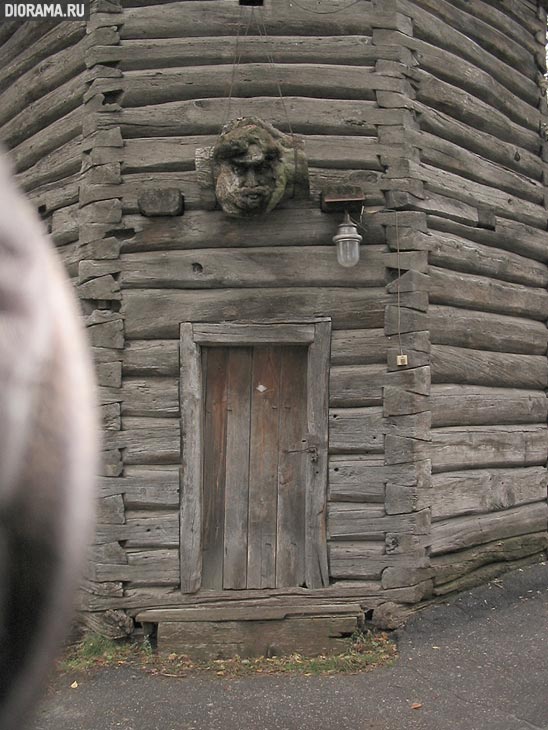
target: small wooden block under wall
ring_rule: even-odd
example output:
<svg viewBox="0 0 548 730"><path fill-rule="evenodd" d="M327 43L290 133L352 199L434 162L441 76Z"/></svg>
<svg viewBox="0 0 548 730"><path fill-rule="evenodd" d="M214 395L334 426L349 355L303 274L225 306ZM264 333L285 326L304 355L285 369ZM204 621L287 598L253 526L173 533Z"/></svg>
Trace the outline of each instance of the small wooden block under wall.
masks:
<svg viewBox="0 0 548 730"><path fill-rule="evenodd" d="M243 658L284 655L298 653L307 656L339 653L348 648L348 639L359 627L359 616L327 616L302 617L273 620L221 621L217 622L205 621L162 622L158 624L157 646L160 653L176 653L185 655L196 661L203 661L229 658L237 655Z"/></svg>

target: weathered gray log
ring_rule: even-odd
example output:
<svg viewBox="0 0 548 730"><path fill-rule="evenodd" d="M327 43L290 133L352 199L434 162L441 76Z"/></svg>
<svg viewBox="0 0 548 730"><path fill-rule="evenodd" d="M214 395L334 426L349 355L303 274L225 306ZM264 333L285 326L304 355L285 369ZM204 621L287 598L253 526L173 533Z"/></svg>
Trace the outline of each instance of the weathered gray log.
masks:
<svg viewBox="0 0 548 730"><path fill-rule="evenodd" d="M517 123L534 130L539 121L539 112L535 105L521 99L496 80L490 73L483 70L476 65L440 47L421 41L416 38L409 38L403 41L407 47L414 50L420 57L420 68L445 81L472 94L484 102L489 104L496 109L503 112L512 120ZM527 35L522 32L522 38Z"/></svg>
<svg viewBox="0 0 548 730"><path fill-rule="evenodd" d="M280 63L312 63L319 61L332 64L374 66L379 58L396 61L402 60L403 52L394 46L373 46L369 37L361 35L316 37L278 36L267 38L259 36L244 36L239 39L239 57L241 63L257 63L272 55ZM234 38L229 36L214 37L125 40L118 46L94 46L87 58L102 64L116 62L123 71L216 64L223 62L232 64L234 57Z"/></svg>
<svg viewBox="0 0 548 730"><path fill-rule="evenodd" d="M548 513L548 505L543 501L506 510L482 515L466 516L432 523L432 539L431 554L435 555L451 552L509 537L539 532L545 530Z"/></svg>
<svg viewBox="0 0 548 730"><path fill-rule="evenodd" d="M436 474L432 475L432 490L430 496L433 521L465 515L487 513L507 509L529 503L540 502L545 498L548 482L547 470L542 467L531 467L519 469L471 470Z"/></svg>
<svg viewBox="0 0 548 730"><path fill-rule="evenodd" d="M333 503L328 506L328 535L331 540L339 539L346 540L383 540L386 532L401 533L426 534L430 529L430 515L429 510L423 510L412 514L398 515L386 515L383 508L378 505L339 503Z"/></svg>
<svg viewBox="0 0 548 730"><path fill-rule="evenodd" d="M525 48L523 41L516 41L472 13L461 10L452 3L442 0L418 0L416 3L447 23L447 31L441 36L440 41L444 42L458 28L458 35L463 34L480 45L487 51L487 63L493 57L502 59L506 64L530 78L535 73L536 69L532 60L530 49Z"/></svg>
<svg viewBox="0 0 548 730"><path fill-rule="evenodd" d="M434 304L447 304L455 306L539 320L546 320L548 316L548 294L544 289L527 287L514 284L500 282L486 277L449 271L435 267L431 267L430 272L431 285L430 294L430 301Z"/></svg>
<svg viewBox="0 0 548 730"><path fill-rule="evenodd" d="M536 70L532 69L524 74L512 66L499 59L496 55L485 53L482 40L478 43L456 27L452 28L447 26L445 20L440 18L436 9L433 13L423 11L416 3L404 0L403 7L415 21L415 29L414 36L427 41L435 46L440 46L464 58L489 73L512 92L534 105L538 99L538 89L532 79ZM378 38L382 42L389 42L389 38L382 37ZM532 63L529 56L528 67Z"/></svg>
<svg viewBox="0 0 548 730"><path fill-rule="evenodd" d="M74 110L81 104L83 88L82 79L77 77L68 81L32 103L4 124L0 129L0 137L4 143L11 147L19 144L28 137L37 133Z"/></svg>
<svg viewBox="0 0 548 730"><path fill-rule="evenodd" d="M294 246L297 239L302 246L322 246L336 233L336 223L331 216L322 213L314 205L314 209L282 208L275 210L263 219L257 219L252 226L229 219L220 211L208 212L190 212L181 217L153 221L140 216L127 216L124 221L129 230L134 230L135 234L123 242L122 252L126 252L221 248L231 244L240 247L255 247L262 244L266 246ZM378 241L370 241L374 245Z"/></svg>
<svg viewBox="0 0 548 730"><path fill-rule="evenodd" d="M21 76L2 92L0 94L0 125L5 124L28 105L39 99L84 71L85 67L83 55L87 44L85 37L82 41L47 57ZM0 85L2 77L0 73Z"/></svg>
<svg viewBox="0 0 548 730"><path fill-rule="evenodd" d="M329 416L329 447L330 453L382 453L384 448L383 423L383 413L380 407L372 408L331 409Z"/></svg>
<svg viewBox="0 0 548 730"><path fill-rule="evenodd" d="M463 177L483 184L492 186L530 202L542 204L543 198L543 185L527 176L508 169L499 164L490 161L478 154L439 136L425 131L407 130L406 135L409 142L420 149L422 162L440 168L448 170Z"/></svg>
<svg viewBox="0 0 548 730"><path fill-rule="evenodd" d="M34 25L30 30L34 32L39 31L40 37L33 39L29 38L25 39L18 37L22 29L12 34L11 38L1 44L2 52L0 59L0 89L4 89L14 82L14 80L33 68L49 56L77 43L84 36L86 31L84 22L72 22L68 24L62 24L56 23L45 33ZM104 35L102 40L107 43L110 36ZM7 27L7 22L2 25Z"/></svg>
<svg viewBox="0 0 548 730"><path fill-rule="evenodd" d="M97 521L100 524L124 524L125 520L125 516L124 503L121 495L111 495L99 498L96 503Z"/></svg>
<svg viewBox="0 0 548 730"><path fill-rule="evenodd" d="M432 375L432 383L448 383L542 390L548 386L548 362L545 356L537 355L510 354L441 345L432 345L431 357Z"/></svg>
<svg viewBox="0 0 548 730"><path fill-rule="evenodd" d="M518 560L528 555L536 554L548 548L548 535L544 531L496 541L457 552L434 557L431 562L434 574L434 584L443 585L484 565L493 562Z"/></svg>
<svg viewBox="0 0 548 730"><path fill-rule="evenodd" d="M407 89L405 80L383 75L363 66L346 66L342 76L338 65L329 65L322 61L314 64L300 63L296 75L294 64L285 64L277 61L274 74L271 64L266 59L264 63L249 63L242 66L234 78L233 95L246 98L277 95L279 82L287 96L296 96L343 99L374 100L376 90L403 92ZM120 87L124 93L124 108L140 107L190 99L224 97L233 77L232 64L196 66L172 69L131 71L121 81ZM107 80L99 80L93 83L93 89L98 93L111 91L112 84Z"/></svg>
<svg viewBox="0 0 548 730"><path fill-rule="evenodd" d="M335 407L366 406L376 406L382 404L382 388L386 381L386 367L382 365L368 365L364 366L335 366L330 369L330 406Z"/></svg>
<svg viewBox="0 0 548 730"><path fill-rule="evenodd" d="M546 422L548 415L548 399L543 391L508 388L489 387L470 385L436 385L432 387L430 402L432 413L432 423L433 427L453 426L519 424L524 423L540 424Z"/></svg>
<svg viewBox="0 0 548 730"><path fill-rule="evenodd" d="M178 379L173 378L125 378L122 388L122 415L131 416L176 417L179 413Z"/></svg>
<svg viewBox="0 0 548 730"><path fill-rule="evenodd" d="M32 190L39 186L53 181L59 184L59 180L79 172L81 164L81 144L82 138L77 136L42 158L29 169L18 175L17 180L21 187L26 191Z"/></svg>
<svg viewBox="0 0 548 730"><path fill-rule="evenodd" d="M133 620L124 612L120 610L108 609L103 613L83 612L81 615L82 621L87 628L94 633L110 639L118 639L125 638L131 634L133 630Z"/></svg>
<svg viewBox="0 0 548 730"><path fill-rule="evenodd" d="M543 245L544 233L538 229L524 224L502 218L496 218L496 229L492 230L484 228L471 228L450 220L434 216L428 216L429 231L444 231L484 244L516 253L537 261L546 262L548 255ZM417 235L410 234L412 240Z"/></svg>
<svg viewBox="0 0 548 730"><path fill-rule="evenodd" d="M135 516L127 519L126 524L120 525L99 525L96 530L94 542L98 544L109 542L124 540L126 548L154 547L171 548L179 548L179 513L161 513L156 513L152 516Z"/></svg>
<svg viewBox="0 0 548 730"><path fill-rule="evenodd" d="M412 569L426 567L427 559L416 555L387 555L384 551L384 541L374 542L351 542L341 541L329 543L330 574L335 578L342 579L374 580L379 579L385 568L401 568L410 573Z"/></svg>
<svg viewBox="0 0 548 730"><path fill-rule="evenodd" d="M120 581L129 582L134 585L178 585L180 579L179 564L179 552L176 548L151 550L130 552L127 554L128 564L117 564L97 562L91 566L90 578L101 581Z"/></svg>
<svg viewBox="0 0 548 730"><path fill-rule="evenodd" d="M541 322L486 312L462 309L458 307L440 306L434 305L429 308L428 317L432 342L438 345L445 345L510 353L519 353L527 355L542 355L546 353L548 337L545 325Z"/></svg>
<svg viewBox="0 0 548 730"><path fill-rule="evenodd" d="M464 464L468 469L495 467L519 467L540 465L545 463L548 456L547 426L543 425L530 425L510 426L484 426L450 427L431 430L432 441L430 447L433 472L460 470Z"/></svg>
<svg viewBox="0 0 548 730"><path fill-rule="evenodd" d="M299 134L331 134L369 137L372 133L372 124L381 123L384 117L390 118L390 110L379 109L374 102L366 100L338 100L336 106L333 101L300 96L284 96L284 105L273 104L273 95L251 98L234 98L233 103L242 115L268 118L279 130L289 131L288 119L293 131ZM86 134L98 130L106 130L120 126L125 138L157 137L187 135L214 135L219 133L226 115L228 102L227 98L212 98L168 103L126 109L122 117L118 112L106 112L88 121L84 128ZM394 154L397 150L379 145L379 152ZM396 116L401 119L401 110L396 110Z"/></svg>
<svg viewBox="0 0 548 730"><path fill-rule="evenodd" d="M51 235L54 242L58 246L78 240L79 226L78 205L76 204L54 211L51 220Z"/></svg>
<svg viewBox="0 0 548 730"><path fill-rule="evenodd" d="M486 207L495 214L516 220L525 224L543 228L546 224L546 212L543 205L530 202L518 197L511 196L506 192L468 179L464 179L458 175L426 164L412 165L412 174L425 183L425 197L427 201L432 193L439 195L447 196L464 204L473 206L482 205Z"/></svg>
<svg viewBox="0 0 548 730"><path fill-rule="evenodd" d="M437 232L431 235L431 246L429 252L429 261L437 267L455 270L462 272L486 276L528 286L545 288L548 283L548 267L544 264L507 251L489 247L454 235ZM469 184L466 180L462 184Z"/></svg>
<svg viewBox="0 0 548 730"><path fill-rule="evenodd" d="M124 293L123 308L127 338L134 339L176 338L180 323L186 321L219 321L245 318L251 320L288 316L286 312L299 312L300 316L331 316L335 327L377 328L383 325L385 301L384 291L374 288L362 289L329 288L317 289L303 287L290 289L231 289L212 292L208 291L156 290L128 290Z"/></svg>
<svg viewBox="0 0 548 730"><path fill-rule="evenodd" d="M128 509L158 509L177 508L179 504L179 467L175 466L167 470L158 470L151 467L139 467L137 472L120 478L103 478L99 480L100 495L107 496L121 494L124 498L124 503Z"/></svg>
<svg viewBox="0 0 548 730"><path fill-rule="evenodd" d="M520 559L509 561L493 563L481 567L474 571L442 585L435 586L433 593L437 596L444 596L453 592L461 592L469 590L475 587L489 582L508 572L513 571L521 570L532 565L545 562L546 556L546 552L540 552Z"/></svg>
<svg viewBox="0 0 548 730"><path fill-rule="evenodd" d="M210 0L189 9L184 1L156 6L127 8L124 14L124 24L121 31L121 39L146 38L163 38L237 35L240 19L238 12L232 6L227 6L220 0ZM344 9L343 0L333 0L333 8L342 10L335 15L312 15L297 8L282 6L273 10L264 8L264 21L268 36L286 34L330 35L350 33L364 35L371 35L372 22L377 16L371 9L371 4L367 2L367 8L357 19L356 14Z"/></svg>
<svg viewBox="0 0 548 730"><path fill-rule="evenodd" d="M542 167L539 155L524 149L519 149L516 156L516 147L512 143L497 139L487 133L471 127L467 124L452 117L440 109L436 109L429 105L414 100L413 106L419 116L422 130L458 145L491 161L505 166L534 180L540 180L542 176Z"/></svg>
<svg viewBox="0 0 548 730"><path fill-rule="evenodd" d="M166 426L162 428L155 428L150 430L146 438L143 438L143 429L136 429L132 431L109 432L104 434L104 443L106 448L119 448L124 450L124 463L129 464L147 465L162 464L178 464L180 459L180 435L179 420L166 419Z"/></svg>
<svg viewBox="0 0 548 730"><path fill-rule="evenodd" d="M306 248L304 253L302 247L266 248L234 248L219 250L157 252L152 259L149 253L123 254L121 258L121 284L123 288L160 288L183 289L246 287L282 287L296 285L306 282L307 286L384 286L385 272L382 246L362 246L359 264L348 271L336 265L336 253L334 247L330 246Z"/></svg>
<svg viewBox="0 0 548 730"><path fill-rule="evenodd" d="M469 93L453 85L449 84L422 70L413 70L413 77L418 81L417 98L419 102L440 110L452 117L472 128L478 127L502 141L513 143L526 150L538 154L540 142L538 134L534 129L526 129L523 125L523 119L519 124L510 120L507 115ZM531 120L533 117L533 108L531 108Z"/></svg>

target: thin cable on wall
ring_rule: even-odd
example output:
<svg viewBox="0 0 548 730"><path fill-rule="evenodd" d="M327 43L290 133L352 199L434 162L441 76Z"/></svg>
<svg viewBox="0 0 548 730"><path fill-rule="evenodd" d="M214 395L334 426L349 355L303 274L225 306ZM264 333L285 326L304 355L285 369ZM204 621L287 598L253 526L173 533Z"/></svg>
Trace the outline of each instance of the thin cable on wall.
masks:
<svg viewBox="0 0 548 730"><path fill-rule="evenodd" d="M290 0L290 5L294 5L301 10L312 14L321 15L327 15L336 14L347 10L363 1L364 0L354 0L344 7L332 10L328 10L324 11L315 10L306 7L296 0Z"/></svg>

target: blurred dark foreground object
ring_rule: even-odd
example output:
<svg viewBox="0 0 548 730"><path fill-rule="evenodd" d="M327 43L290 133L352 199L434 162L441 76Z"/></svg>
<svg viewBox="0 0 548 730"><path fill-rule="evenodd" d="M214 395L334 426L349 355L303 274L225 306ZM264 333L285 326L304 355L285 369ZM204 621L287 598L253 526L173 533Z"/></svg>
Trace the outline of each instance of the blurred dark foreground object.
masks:
<svg viewBox="0 0 548 730"><path fill-rule="evenodd" d="M69 624L75 588L91 526L93 476L96 472L97 444L93 380L73 294L34 211L14 188L5 161L0 159L0 729L21 728L55 652Z"/></svg>

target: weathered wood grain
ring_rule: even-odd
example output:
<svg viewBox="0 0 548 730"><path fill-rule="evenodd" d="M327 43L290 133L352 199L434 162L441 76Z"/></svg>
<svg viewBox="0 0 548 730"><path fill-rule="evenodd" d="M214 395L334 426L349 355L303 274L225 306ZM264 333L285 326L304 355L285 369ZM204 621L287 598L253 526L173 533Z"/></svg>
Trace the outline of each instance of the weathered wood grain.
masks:
<svg viewBox="0 0 548 730"><path fill-rule="evenodd" d="M494 280L487 277L449 271L432 266L430 270L430 301L434 304L442 304L522 317L530 319L543 320L548 319L548 293L544 289L528 287Z"/></svg>
<svg viewBox="0 0 548 730"><path fill-rule="evenodd" d="M205 324L199 323L193 325L193 340L202 346L228 345L232 346L289 345L310 345L314 340L315 333L314 324L281 323L277 322L256 324L256 323L224 323L218 324Z"/></svg>
<svg viewBox="0 0 548 730"><path fill-rule="evenodd" d="M487 276L493 278L533 287L545 288L548 283L548 267L544 264L504 250L493 248L456 236L441 232L437 232L431 236L431 246L428 256L431 263L440 268L446 268L462 272Z"/></svg>
<svg viewBox="0 0 548 730"><path fill-rule="evenodd" d="M383 413L380 407L367 408L331 409L329 416L329 447L330 453L382 453L384 448L383 427Z"/></svg>
<svg viewBox="0 0 548 730"><path fill-rule="evenodd" d="M532 79L536 70L531 69L532 59L527 60L528 69L525 73L484 50L481 38L478 43L457 27L447 26L436 10L428 12L419 7L417 3L404 0L403 7L414 20L414 36L427 41L435 46L441 46L447 50L467 60L490 74L511 91L534 106L538 99L538 89ZM380 42L389 42L389 38L379 37Z"/></svg>
<svg viewBox="0 0 548 730"><path fill-rule="evenodd" d="M432 556L464 549L505 538L539 532L545 530L548 513L548 506L545 501L517 507L511 509L483 515L466 516L448 520L443 520L432 524L432 543L431 550Z"/></svg>
<svg viewBox="0 0 548 730"><path fill-rule="evenodd" d="M361 66L374 66L379 58L396 61L402 60L402 51L394 46L377 47L372 44L370 37L364 35L342 36L301 37L297 36L276 36L269 38L258 36L241 36L238 43L240 63L257 63L272 55L280 63L312 63L319 61L335 64ZM116 63L124 71L216 64L223 62L232 64L234 57L234 38L230 36L217 36L213 37L125 40L118 46L95 46L87 56L98 63Z"/></svg>
<svg viewBox="0 0 548 730"><path fill-rule="evenodd" d="M123 374L129 376L172 376L177 377L179 373L179 340L146 340L144 341L128 341L122 355Z"/></svg>
<svg viewBox="0 0 548 730"><path fill-rule="evenodd" d="M383 329L355 330L341 330L333 332L331 346L331 365L349 365L358 364L363 365L385 363L388 344Z"/></svg>
<svg viewBox="0 0 548 730"><path fill-rule="evenodd" d="M451 347L443 345L432 345L431 355L432 383L453 383L471 385L480 385L496 387L523 388L542 390L548 386L548 362L545 356L501 353L464 348Z"/></svg>
<svg viewBox="0 0 548 730"><path fill-rule="evenodd" d="M181 506L180 533L177 537L180 546L181 578L181 593L195 593L201 585L202 551L202 503L201 496L203 472L203 441L202 368L200 352L192 337L192 325L186 322L180 328L181 373L180 382L182 461L181 484Z"/></svg>
<svg viewBox="0 0 548 730"><path fill-rule="evenodd" d="M376 542L342 542L330 542L329 549L330 570L333 577L339 579L347 579L372 580L379 579L383 571L387 568L398 568L409 569L421 567L425 567L426 559L415 555L406 556L400 555L388 555L384 553L385 546L384 541Z"/></svg>
<svg viewBox="0 0 548 730"><path fill-rule="evenodd" d="M58 185L61 179L75 174L80 171L81 161L80 160L82 136L78 136L58 148L43 157L30 168L17 176L18 183L25 191L29 191L47 183L54 182Z"/></svg>
<svg viewBox="0 0 548 730"><path fill-rule="evenodd" d="M124 240L122 247L122 253L168 251L188 249L235 248L264 246L294 246L297 239L300 246L324 246L336 231L336 223L331 216L321 213L319 209L307 207L305 210L292 208L274 210L267 218L255 220L252 226L227 218L221 211L201 212L190 212L182 217L152 220L139 216L126 216L124 222L130 230L135 231L134 235ZM383 241L371 240L373 245Z"/></svg>
<svg viewBox="0 0 548 730"><path fill-rule="evenodd" d="M99 525L96 530L94 542L98 544L115 541L124 540L126 548L154 547L173 548L179 548L179 513L164 513L160 515L156 513L152 516L139 516L129 517L124 525Z"/></svg>
<svg viewBox="0 0 548 730"><path fill-rule="evenodd" d="M471 228L450 220L434 216L428 216L428 224L430 230L442 231L457 235L486 245L516 253L536 261L546 262L548 255L545 245L545 233L536 228L517 222L497 217L495 231L484 228Z"/></svg>
<svg viewBox="0 0 548 730"><path fill-rule="evenodd" d="M419 488L423 490L425 478L423 473L424 467L411 464L386 466L381 456L377 455L336 455L331 455L329 461L329 501L334 502L352 502L385 503L385 485L388 483L411 487L419 484Z"/></svg>
<svg viewBox="0 0 548 730"><path fill-rule="evenodd" d="M546 353L548 337L544 323L521 318L465 309L458 307L431 305L428 312L428 321L433 344L503 352L510 353L520 353L526 355L542 355ZM451 326L446 326L449 321Z"/></svg>
<svg viewBox="0 0 548 730"><path fill-rule="evenodd" d="M304 287L299 288L220 290L216 291L148 290L125 290L122 309L125 316L125 331L128 339L139 339L176 338L179 323L188 320L210 322L245 318L251 320L289 316L299 313L301 317L320 316L331 316L335 328L377 328L383 325L386 295L377 288L361 289L327 288L317 289Z"/></svg>
<svg viewBox="0 0 548 730"><path fill-rule="evenodd" d="M105 448L121 448L124 452L124 463L141 465L168 464L178 464L180 459L180 434L179 421L175 419L166 420L166 426L162 428L154 428L149 431L147 438L143 438L143 429L137 429L130 431L111 432L105 433L103 440Z"/></svg>
<svg viewBox="0 0 548 730"><path fill-rule="evenodd" d="M422 164L413 167L415 175L425 183L426 195L427 200L429 193L444 195L472 206L480 204L491 210L494 214L513 219L523 223L541 228L546 227L546 212L542 204L536 204L508 194L507 192L466 179L445 170L439 170L435 167L428 165Z"/></svg>
<svg viewBox="0 0 548 730"><path fill-rule="evenodd" d="M386 532L400 533L427 534L430 529L430 515L428 510L404 515L386 515L382 506L377 505L341 503L333 503L328 506L328 532L330 540L383 540Z"/></svg>
<svg viewBox="0 0 548 730"><path fill-rule="evenodd" d="M527 129L523 126L523 120L518 124L510 120L507 115L501 112L469 93L451 84L447 83L424 71L414 71L414 77L418 80L417 97L418 101L426 105L439 110L471 128L479 128L499 139L518 146L535 154L540 151L540 140L537 131L531 128ZM534 116L531 109L530 117ZM537 123L539 118L537 112Z"/></svg>
<svg viewBox="0 0 548 730"><path fill-rule="evenodd" d="M230 456L227 450L227 432L228 410L227 406L229 355L228 349L224 347L208 349L202 353L203 390L203 455L203 483L198 486L201 490L202 510L202 559L201 586L206 589L215 589L219 590L223 588L225 500L226 477Z"/></svg>
<svg viewBox="0 0 548 730"><path fill-rule="evenodd" d="M275 96L260 96L252 98L232 98L233 108L239 110L239 114L267 118L279 129L289 132L288 119L294 133L315 135L325 134L369 137L372 133L371 124L380 123L385 116L390 118L390 112L380 108L371 100L337 100L337 105L330 100L300 96L284 96L284 105L275 102ZM175 102L125 109L123 116L116 112L105 112L88 121L85 132L90 133L97 130L108 130L119 126L126 138L158 137L188 135L213 135L218 134L226 118L228 103L227 98L213 98ZM391 149L387 146L383 151L389 154ZM395 115L401 119L401 109Z"/></svg>
<svg viewBox="0 0 548 730"><path fill-rule="evenodd" d="M125 378L122 387L122 416L131 416L174 417L179 415L179 405L178 380L174 378L148 378Z"/></svg>
<svg viewBox="0 0 548 730"><path fill-rule="evenodd" d="M98 581L124 581L137 586L156 585L162 586L169 585L178 585L180 577L178 549L158 549L153 550L129 552L127 556L128 564L104 564L99 561L92 564L90 577Z"/></svg>
<svg viewBox="0 0 548 730"><path fill-rule="evenodd" d="M493 63L492 57L499 58L506 64L530 78L534 75L536 69L532 59L530 49L525 48L523 40L519 42L513 39L476 15L462 10L445 0L417 0L417 4L447 23L447 31L440 36L440 42L444 42L457 30L468 38L478 44L484 50L486 63Z"/></svg>
<svg viewBox="0 0 548 730"><path fill-rule="evenodd" d="M548 418L548 399L543 391L508 388L489 387L470 385L436 385L432 387L430 402L432 413L432 423L433 427L476 425L495 425L529 423L543 424Z"/></svg>
<svg viewBox="0 0 548 730"><path fill-rule="evenodd" d="M464 550L434 557L431 561L434 577L434 584L442 585L459 577L475 570L483 565L504 560L513 561L545 550L548 546L548 535L543 531L499 540Z"/></svg>
<svg viewBox="0 0 548 730"><path fill-rule="evenodd" d="M421 151L421 161L427 164L450 171L463 177L504 191L519 198L542 204L543 200L543 184L529 177L492 162L482 156L448 140L422 130L418 131L410 129L406 131L406 137L410 143L418 147Z"/></svg>
<svg viewBox="0 0 548 730"><path fill-rule="evenodd" d="M374 100L376 90L405 92L406 82L401 79L383 75L369 68L361 66L345 66L344 75L340 74L340 66L328 64L322 61L314 64L300 63L296 75L294 65L277 61L274 73L270 63L250 63L240 66L238 73L234 76L232 64L199 66L153 70L127 71L120 84L124 94L124 108L140 107L190 99L224 97L234 77L233 96L247 98L266 96L277 96L279 82L282 86L284 95L309 97L343 99ZM99 93L110 90L112 83L107 80L98 80L93 87Z"/></svg>
<svg viewBox="0 0 548 730"><path fill-rule="evenodd" d="M120 280L122 288L160 288L183 289L247 287L269 286L274 287L299 286L384 286L385 275L382 246L362 246L359 264L348 271L336 265L336 254L334 246L307 248L304 256L302 247L266 248L233 248L224 250L180 251L158 252L152 257L147 253L122 254L121 259L122 272ZM314 260L314 265L310 266L310 259Z"/></svg>
<svg viewBox="0 0 548 730"><path fill-rule="evenodd" d="M220 0L209 0L191 8L184 2L180 2L151 6L127 8L124 15L124 24L121 30L121 40L140 38L165 38L237 35L240 20L240 16L236 8L227 5ZM371 35L371 24L375 17L369 2L357 19L355 13L344 9L343 0L333 0L333 8L342 10L334 15L314 15L305 12L296 7L282 6L272 9L265 7L263 17L266 31L269 36L286 35L343 35L347 33L365 35Z"/></svg>
<svg viewBox="0 0 548 730"><path fill-rule="evenodd" d="M477 586L491 582L508 572L513 571L520 571L533 565L545 562L546 554L544 551L515 560L506 560L485 565L467 574L442 585L438 585L434 587L433 592L435 596L445 596L452 593L468 591Z"/></svg>
<svg viewBox="0 0 548 730"><path fill-rule="evenodd" d="M486 132L476 129L444 112L442 108L433 107L428 104L414 101L413 106L419 117L422 130L458 145L491 161L497 163L537 181L542 179L542 166L539 155L525 149L518 149L510 142L494 137Z"/></svg>
<svg viewBox="0 0 548 730"><path fill-rule="evenodd" d="M387 381L386 367L382 365L367 365L363 366L353 365L351 366L333 366L330 371L330 403L331 407L376 406L382 404L382 389Z"/></svg>
<svg viewBox="0 0 548 730"><path fill-rule="evenodd" d="M106 497L119 494L123 495L124 503L128 509L160 509L177 508L179 504L179 467L175 466L168 470L157 470L152 467L140 467L136 473L118 478L101 478L98 485L100 494Z"/></svg>
<svg viewBox="0 0 548 730"><path fill-rule="evenodd" d="M430 445L433 472L460 470L465 464L468 469L495 467L521 467L545 464L548 454L547 425L504 425L502 426L485 426L451 427L432 429L431 433L432 441Z"/></svg>
<svg viewBox="0 0 548 730"><path fill-rule="evenodd" d="M519 469L470 470L437 474L432 475L432 491L430 496L433 521L447 519L464 515L490 513L515 507L525 504L542 502L546 497L548 482L548 476L545 467L531 467Z"/></svg>
<svg viewBox="0 0 548 730"><path fill-rule="evenodd" d="M30 104L17 114L4 123L0 129L0 137L5 144L12 147L21 143L30 136L35 134L76 109L82 102L83 87L82 80L76 76Z"/></svg>
<svg viewBox="0 0 548 730"><path fill-rule="evenodd" d="M45 60L49 56L77 43L85 34L86 30L84 21L75 21L68 24L60 24L56 22L48 25L34 23L27 27L20 26L12 31L8 31L9 35L0 45L0 89L5 89L19 77ZM8 28L8 23L4 22L3 27Z"/></svg>

